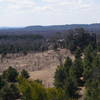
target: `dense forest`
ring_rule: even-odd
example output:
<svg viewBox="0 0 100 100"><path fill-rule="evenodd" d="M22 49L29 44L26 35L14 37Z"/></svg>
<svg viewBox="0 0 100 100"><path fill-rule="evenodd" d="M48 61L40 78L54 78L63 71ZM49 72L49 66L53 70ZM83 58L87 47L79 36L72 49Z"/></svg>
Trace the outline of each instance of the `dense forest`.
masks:
<svg viewBox="0 0 100 100"><path fill-rule="evenodd" d="M100 100L100 52L100 48L97 41L96 34L94 33L90 33L82 28L77 28L79 29L69 30L68 32L69 34L63 33L65 34L58 33L52 37L48 39L47 39L40 35L22 35L16 36L8 35L10 36L5 35L1 35L0 38L1 43L0 46L0 53L4 55L7 53L15 53L22 52L26 53L27 52L36 50L37 51L42 51L47 50L50 48L48 46L52 45L53 49L53 50L57 51L59 47L60 48L65 48L70 50L75 57L75 60L73 60L69 57L66 57L65 62L57 67L54 78L54 87L52 88L46 88L43 85L41 80L37 80L33 81L29 80L30 75L29 74L26 70L22 70L21 72L17 72L17 70L11 66L3 72L0 76L0 100L17 100L15 99L24 100L78 100L80 97L79 93L76 91L78 91L80 86L85 87L84 100ZM2 40L3 42L5 44L2 44Z"/></svg>
<svg viewBox="0 0 100 100"><path fill-rule="evenodd" d="M24 35L26 34L22 35L0 35L0 53L15 53L29 51L33 51L31 50L36 51L38 51L41 46L41 44L42 44L44 39L43 36L39 35L34 35L30 34Z"/></svg>
<svg viewBox="0 0 100 100"><path fill-rule="evenodd" d="M0 53L3 54L10 53L29 52L35 52L44 51L49 49L62 48L66 48L75 49L75 45L78 45L82 49L86 43L87 46L89 42L94 40L95 38L95 43L96 41L99 46L99 39L96 38L98 37L96 33L91 32L87 31L82 28L76 28L78 29L69 30L65 32L57 32L53 35L50 37L45 37L44 35L34 34L24 34L26 33L20 34L13 34L15 33L11 34L6 33L4 34L0 34ZM72 41L70 44L70 40Z"/></svg>

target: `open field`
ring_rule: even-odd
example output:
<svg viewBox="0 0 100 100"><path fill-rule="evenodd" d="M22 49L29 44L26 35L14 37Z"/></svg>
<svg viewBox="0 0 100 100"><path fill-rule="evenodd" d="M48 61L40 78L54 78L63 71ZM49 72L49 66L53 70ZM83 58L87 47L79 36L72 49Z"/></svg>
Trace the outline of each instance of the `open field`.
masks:
<svg viewBox="0 0 100 100"><path fill-rule="evenodd" d="M55 72L57 67L60 63L58 62L63 62L66 57L69 56L73 59L74 59L74 58L69 51L65 49L60 49L62 50L56 51L50 50L45 52L39 53L29 53L29 54L25 56L20 54L10 54L6 56L7 57L3 59L3 62L0 61L0 72L4 71L6 69L10 66L14 67L15 68L19 71L23 70L21 69L26 69L30 74L30 79L34 80L39 79L43 81L43 85L44 83L46 87L51 87L53 86L53 82L54 72ZM60 58L62 59L59 59Z"/></svg>

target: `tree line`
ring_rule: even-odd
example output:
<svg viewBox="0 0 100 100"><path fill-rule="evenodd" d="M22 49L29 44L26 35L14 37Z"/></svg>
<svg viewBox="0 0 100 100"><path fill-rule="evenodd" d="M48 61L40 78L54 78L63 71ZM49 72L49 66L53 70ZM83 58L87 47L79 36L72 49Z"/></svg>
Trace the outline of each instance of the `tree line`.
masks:
<svg viewBox="0 0 100 100"><path fill-rule="evenodd" d="M23 52L38 51L40 50L40 48L44 41L44 37L41 35L39 35L35 34L37 35L29 34L16 35L12 34L14 35L5 35L7 34L3 35L4 34L0 35L0 52L1 54L12 53L18 53L22 52L23 54Z"/></svg>
<svg viewBox="0 0 100 100"><path fill-rule="evenodd" d="M1 34L0 37L0 52L1 54L12 53L26 52L35 51L35 52L38 51L44 51L50 49L50 47L52 47L51 49L57 50L55 49L60 48L67 48L71 50L72 52L76 50L78 48L82 49L81 50L86 47L89 43L95 47L96 47L95 45L97 41L96 40L96 34L90 33L86 31L82 28L78 28L78 29L69 30L69 31L63 33L57 32L57 34L49 38L45 38L41 35L35 34L17 34L19 35L13 34Z"/></svg>

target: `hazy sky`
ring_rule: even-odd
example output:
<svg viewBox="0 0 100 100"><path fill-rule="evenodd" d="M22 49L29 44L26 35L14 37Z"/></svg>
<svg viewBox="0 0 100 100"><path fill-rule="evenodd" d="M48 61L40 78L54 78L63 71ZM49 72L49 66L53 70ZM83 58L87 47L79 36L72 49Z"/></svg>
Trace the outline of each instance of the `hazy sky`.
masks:
<svg viewBox="0 0 100 100"><path fill-rule="evenodd" d="M100 0L0 0L0 26L20 26L37 25L51 25L70 24L74 24L95 23L99 23L100 21Z"/></svg>

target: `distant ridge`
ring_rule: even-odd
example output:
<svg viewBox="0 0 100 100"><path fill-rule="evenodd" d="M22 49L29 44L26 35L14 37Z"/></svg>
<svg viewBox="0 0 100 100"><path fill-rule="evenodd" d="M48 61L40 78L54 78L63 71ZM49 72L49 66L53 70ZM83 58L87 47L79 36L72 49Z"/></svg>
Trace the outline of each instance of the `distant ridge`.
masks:
<svg viewBox="0 0 100 100"><path fill-rule="evenodd" d="M19 34L17 35L22 34L40 34L47 37L47 36L51 36L58 32L64 32L70 29L80 28L84 28L84 29L89 31L92 32L93 32L100 35L100 23L95 23L91 24L72 24L60 25L56 25L42 26L41 25L35 26L20 27L15 28L17 27L9 27L3 28L5 27L1 28L0 29L0 34Z"/></svg>
<svg viewBox="0 0 100 100"><path fill-rule="evenodd" d="M95 29L100 28L100 23L96 23L98 24L95 23L93 24L71 24L61 25L57 25L43 26L31 26L25 27L25 29L38 30L36 31L41 30L66 30L70 29L79 28L81 27L87 29L92 29L93 27L93 29L97 28Z"/></svg>
<svg viewBox="0 0 100 100"><path fill-rule="evenodd" d="M52 30L56 29L60 30L64 29L65 30L75 28L81 28L79 27L86 28L96 28L100 27L100 23L94 23L92 24L73 24L59 25L49 25L45 26L39 25L34 26L36 25L32 26L20 27L0 27L0 30L13 29L24 29L28 30L26 29L36 30L39 31L37 30L42 30L46 29L44 30L51 29L49 30L54 29Z"/></svg>

